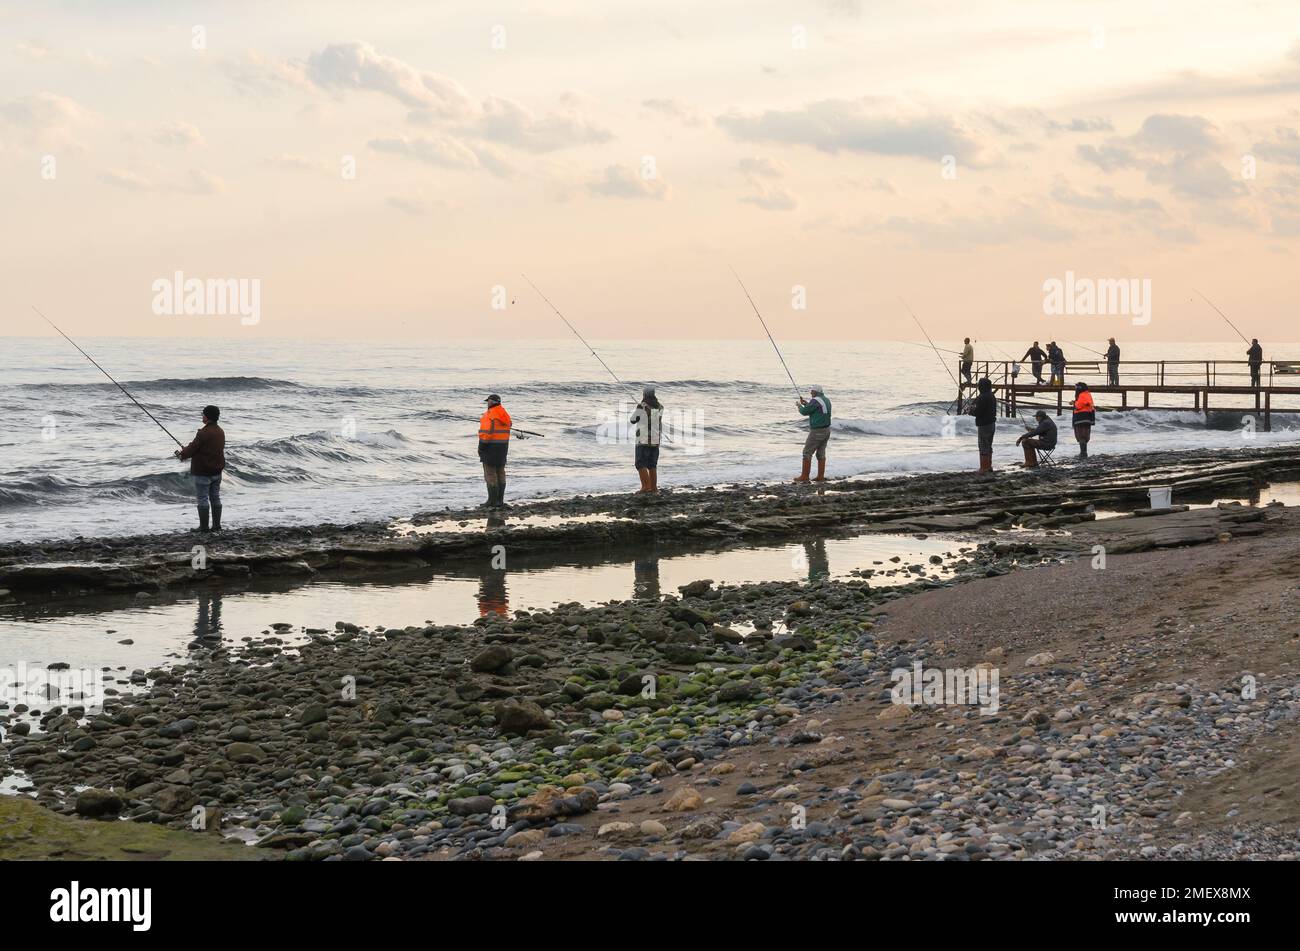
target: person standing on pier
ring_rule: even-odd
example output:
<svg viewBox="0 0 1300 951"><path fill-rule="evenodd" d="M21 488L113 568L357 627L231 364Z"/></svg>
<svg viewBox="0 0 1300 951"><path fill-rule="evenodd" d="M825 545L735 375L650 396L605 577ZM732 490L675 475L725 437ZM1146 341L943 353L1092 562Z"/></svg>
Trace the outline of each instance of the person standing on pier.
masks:
<svg viewBox="0 0 1300 951"><path fill-rule="evenodd" d="M498 509L508 507L504 501L506 483L505 470L512 426L511 417L501 404L501 397L495 393L485 399L487 408L480 418L479 431L478 455L483 468L488 497L485 507L489 509Z"/></svg>
<svg viewBox="0 0 1300 951"><path fill-rule="evenodd" d="M816 455L818 462L818 472L815 481L825 481L826 450L830 432L832 407L820 384L810 387L810 400L800 398L797 404L800 414L809 417L809 432L803 449L802 468L801 475L792 481L799 483L809 483L812 456Z"/></svg>
<svg viewBox="0 0 1300 951"><path fill-rule="evenodd" d="M1250 386L1257 388L1261 386L1261 368L1263 360L1263 353L1262 348L1257 338L1252 338L1251 345L1247 352L1251 381Z"/></svg>
<svg viewBox="0 0 1300 951"><path fill-rule="evenodd" d="M1039 341L1034 341L1032 346L1027 349L1021 360L1031 360L1031 369L1037 384L1042 385L1042 368L1048 354L1040 348Z"/></svg>
<svg viewBox="0 0 1300 951"><path fill-rule="evenodd" d="M657 492L657 464L660 446L663 408L657 398L654 386L645 386L643 390L643 398L637 405L629 420L636 432L635 464L641 483L639 493L652 494Z"/></svg>
<svg viewBox="0 0 1300 951"><path fill-rule="evenodd" d="M1051 365L1051 384L1064 386L1065 382L1064 376L1065 372L1066 359L1062 349L1054 341L1050 341L1046 347Z"/></svg>
<svg viewBox="0 0 1300 951"><path fill-rule="evenodd" d="M1072 424L1075 436L1080 448L1079 459L1085 461L1088 457L1088 444L1092 427L1095 422L1095 406L1093 397L1086 383L1080 381L1075 384L1075 398L1073 403Z"/></svg>
<svg viewBox="0 0 1300 951"><path fill-rule="evenodd" d="M971 372L974 359L974 350L969 337L964 339L964 345L961 355L960 371L967 384L972 383Z"/></svg>
<svg viewBox="0 0 1300 951"><path fill-rule="evenodd" d="M1109 345L1105 354L1107 363L1108 381L1109 386L1119 386L1119 365L1121 352L1114 338L1109 339Z"/></svg>
<svg viewBox="0 0 1300 951"><path fill-rule="evenodd" d="M194 477L200 532L221 531L222 506L220 492L222 473L226 465L224 455L225 437L223 429L218 425L220 410L216 405L207 405L202 412L202 426L190 444L173 452L176 458L190 461L190 472Z"/></svg>
<svg viewBox="0 0 1300 951"><path fill-rule="evenodd" d="M978 470L980 474L992 472L992 445L996 427L997 405L991 381L986 377L982 377L977 384L978 394L969 413L975 417L980 465Z"/></svg>

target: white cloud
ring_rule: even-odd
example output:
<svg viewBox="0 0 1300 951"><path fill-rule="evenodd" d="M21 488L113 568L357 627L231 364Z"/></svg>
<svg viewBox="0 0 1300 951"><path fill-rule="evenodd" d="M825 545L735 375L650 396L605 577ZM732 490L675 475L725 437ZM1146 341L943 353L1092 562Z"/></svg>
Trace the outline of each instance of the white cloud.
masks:
<svg viewBox="0 0 1300 951"><path fill-rule="evenodd" d="M649 179L624 166L612 165L606 167L602 175L587 184L587 190L595 196L631 199L666 199L670 193L670 189L666 182L657 178Z"/></svg>
<svg viewBox="0 0 1300 951"><path fill-rule="evenodd" d="M990 163L987 147L953 118L941 115L889 116L876 111L882 103L875 99L841 100L829 99L811 103L794 110L769 110L759 114L746 114L734 111L716 118L717 124L737 140L803 144L830 153L847 152L896 156L915 156L939 162L943 156L951 155L964 165L976 168Z"/></svg>
<svg viewBox="0 0 1300 951"><path fill-rule="evenodd" d="M766 210L785 211L792 211L799 207L799 199L787 188L780 186L773 186L764 182L754 181L755 192L740 198L740 202L751 204Z"/></svg>
<svg viewBox="0 0 1300 951"><path fill-rule="evenodd" d="M474 111L474 103L469 95L455 80L437 73L418 69L396 58L379 53L367 43L349 42L330 45L309 55L306 64L306 77L319 87L330 90L364 90L376 92L393 98L407 106L443 118L463 118Z"/></svg>
<svg viewBox="0 0 1300 951"><path fill-rule="evenodd" d="M753 157L749 158L742 158L738 163L738 168L748 175L772 178L779 178L785 175L787 168L785 164L778 160L766 157Z"/></svg>
<svg viewBox="0 0 1300 951"><path fill-rule="evenodd" d="M675 98L650 98L642 101L642 106L646 109L672 119L679 121L688 126L701 126L709 122L708 117L693 107Z"/></svg>
<svg viewBox="0 0 1300 951"><path fill-rule="evenodd" d="M472 127L479 137L524 151L545 152L581 144L606 142L613 137L608 130L571 110L547 114L539 117L516 101L498 97L490 97L484 102L482 116Z"/></svg>
<svg viewBox="0 0 1300 951"><path fill-rule="evenodd" d="M175 121L166 123L155 131L152 138L155 143L168 147L185 148L191 146L201 146L206 144L202 135L196 127L184 122Z"/></svg>

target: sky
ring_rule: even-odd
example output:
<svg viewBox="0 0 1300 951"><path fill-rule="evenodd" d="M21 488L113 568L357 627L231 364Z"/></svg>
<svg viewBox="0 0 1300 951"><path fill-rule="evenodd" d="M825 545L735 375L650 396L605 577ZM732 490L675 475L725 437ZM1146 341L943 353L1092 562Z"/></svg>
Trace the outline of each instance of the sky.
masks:
<svg viewBox="0 0 1300 951"><path fill-rule="evenodd" d="M1300 193L1300 11L1285 2L963 2L832 0L421 2L6 1L0 11L0 335L48 334L33 305L72 332L88 335L514 339L567 333L524 274L590 339L751 338L761 331L731 269L738 273L777 336L787 339L921 339L908 307L935 338L1062 338L1190 341L1236 339L1199 290L1251 337L1295 341ZM1149 304L1049 314L1047 285L1082 280L1126 283ZM200 289L187 314L183 289Z"/></svg>

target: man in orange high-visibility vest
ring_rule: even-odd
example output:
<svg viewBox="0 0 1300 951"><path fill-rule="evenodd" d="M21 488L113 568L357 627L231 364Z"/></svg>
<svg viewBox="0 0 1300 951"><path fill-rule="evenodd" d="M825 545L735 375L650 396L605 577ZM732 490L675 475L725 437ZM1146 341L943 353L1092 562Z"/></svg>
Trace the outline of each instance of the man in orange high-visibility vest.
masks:
<svg viewBox="0 0 1300 951"><path fill-rule="evenodd" d="M512 425L511 418L502 405L499 395L492 394L484 401L489 405L479 421L479 433L478 454L482 464L488 495L487 508L496 509L509 507L503 502L506 483L505 469Z"/></svg>
<svg viewBox="0 0 1300 951"><path fill-rule="evenodd" d="M1080 448L1079 459L1085 461L1088 457L1088 446L1092 428L1095 423L1095 403L1091 392L1086 383L1080 381L1075 384L1076 395L1073 403L1072 420L1073 429Z"/></svg>

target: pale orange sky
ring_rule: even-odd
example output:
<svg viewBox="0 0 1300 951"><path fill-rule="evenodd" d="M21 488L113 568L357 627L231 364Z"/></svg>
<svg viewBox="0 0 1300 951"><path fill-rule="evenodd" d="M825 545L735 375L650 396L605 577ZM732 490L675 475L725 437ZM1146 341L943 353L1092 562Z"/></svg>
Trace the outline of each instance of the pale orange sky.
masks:
<svg viewBox="0 0 1300 951"><path fill-rule="evenodd" d="M18 3L0 8L0 269L1 334L45 334L31 304L79 334L395 337L554 337L566 331L519 276L526 272L590 338L750 338L761 331L727 267L734 265L782 338L919 339L900 296L938 337L1223 340L1233 335L1191 288L1206 292L1249 336L1295 339L1296 254L1300 231L1300 47L1294 4L1167 2L1062 3L800 2L501 2L485 13L482 3L188 2ZM1137 327L1126 317L1054 317L1043 314L1044 282L1072 271L1082 277L1151 280L1152 322ZM260 281L260 320L246 327L235 317L156 315L152 283L180 270L188 277ZM516 303L492 309L494 286Z"/></svg>

